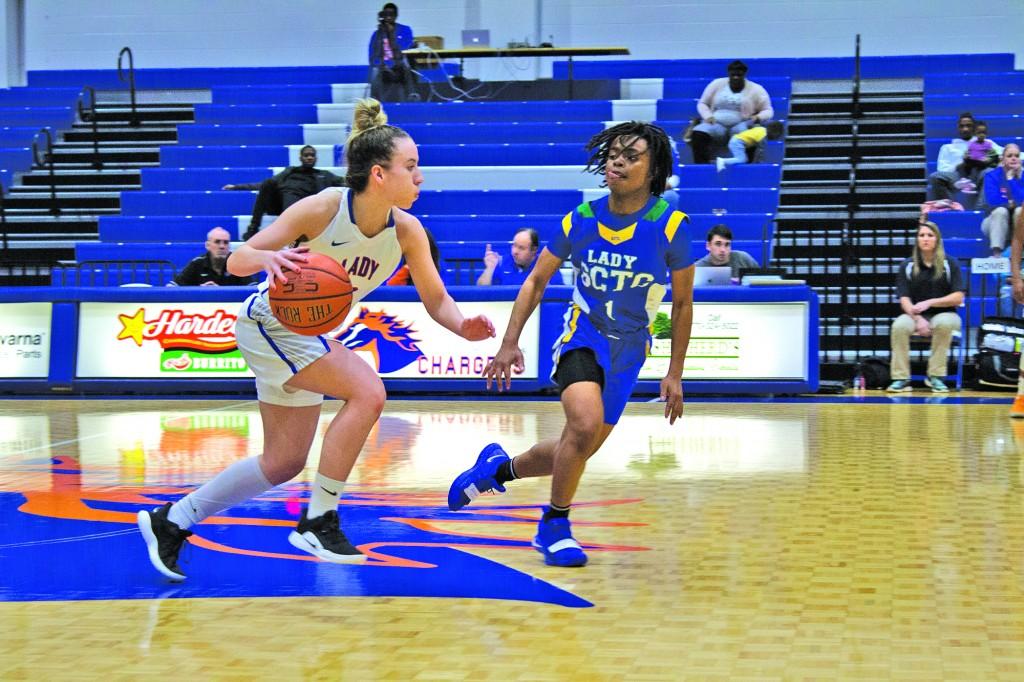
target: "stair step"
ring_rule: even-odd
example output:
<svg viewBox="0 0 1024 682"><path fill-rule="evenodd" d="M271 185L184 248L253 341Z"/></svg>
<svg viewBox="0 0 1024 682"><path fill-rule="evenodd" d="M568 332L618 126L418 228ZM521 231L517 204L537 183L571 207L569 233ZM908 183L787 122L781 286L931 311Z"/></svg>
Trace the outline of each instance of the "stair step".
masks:
<svg viewBox="0 0 1024 682"><path fill-rule="evenodd" d="M53 146L54 150L91 150L97 145L100 151L141 150L159 150L161 145L152 143L159 141L151 140L137 140L131 139L105 140L101 139L94 145L93 139L87 140L75 140L55 142Z"/></svg>
<svg viewBox="0 0 1024 682"><path fill-rule="evenodd" d="M57 197L71 195L77 193L90 196L113 195L118 195L122 192L126 191L141 190L141 183L133 184L113 184L79 185L55 184ZM49 183L45 185L38 184L26 185L16 185L8 188L11 194L40 193L43 187L47 188L45 193L49 194Z"/></svg>
<svg viewBox="0 0 1024 682"><path fill-rule="evenodd" d="M58 189L56 195L58 199L93 198L120 198L120 191L84 191ZM49 198L52 194L48 191L39 191L39 187L12 187L11 190L20 190L15 194L9 195L6 199L17 198L27 199L38 198Z"/></svg>
<svg viewBox="0 0 1024 682"><path fill-rule="evenodd" d="M119 160L104 162L104 169L115 171L127 171L138 170L145 167L155 167L160 165L160 160L146 161L127 161ZM80 170L84 171L93 169L91 161L63 161L55 160L54 166L55 172L76 170ZM32 172L44 172L40 168Z"/></svg>

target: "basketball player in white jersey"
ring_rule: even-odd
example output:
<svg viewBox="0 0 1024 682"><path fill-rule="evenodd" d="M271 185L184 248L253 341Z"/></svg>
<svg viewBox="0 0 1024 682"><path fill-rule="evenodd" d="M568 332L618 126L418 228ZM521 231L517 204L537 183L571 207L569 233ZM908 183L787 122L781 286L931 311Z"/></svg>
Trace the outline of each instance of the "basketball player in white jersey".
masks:
<svg viewBox="0 0 1024 682"><path fill-rule="evenodd" d="M352 132L345 146L348 188L329 188L288 208L271 226L256 235L231 255L226 268L240 277L264 271L268 279L242 305L235 328L238 346L255 375L264 433L264 454L234 463L204 485L173 504L138 513L138 524L148 546L149 559L158 571L174 581L186 578L176 561L191 526L220 511L243 502L297 476L303 469L315 434L324 394L346 401L327 429L309 503L288 540L296 547L329 562L346 563L360 562L366 557L348 541L340 527L337 506L346 481L370 431L382 412L387 394L378 375L351 350L331 338L298 335L284 328L271 313L267 291L283 281L285 269L299 271L309 251L326 254L346 266L354 285L353 305L387 280L404 256L423 304L435 322L465 339L476 341L495 336L494 325L484 316L465 318L447 292L431 258L427 237L418 219L405 212L417 198L423 181L416 144L402 129L387 124L379 102L369 99L356 104Z"/></svg>

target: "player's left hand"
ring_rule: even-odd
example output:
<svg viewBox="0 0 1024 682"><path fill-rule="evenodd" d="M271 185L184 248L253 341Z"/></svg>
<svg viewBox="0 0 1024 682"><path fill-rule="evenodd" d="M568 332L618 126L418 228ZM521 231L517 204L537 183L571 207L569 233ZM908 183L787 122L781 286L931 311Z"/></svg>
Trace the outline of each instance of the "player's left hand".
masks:
<svg viewBox="0 0 1024 682"><path fill-rule="evenodd" d="M930 299L928 300L922 301L912 305L911 309L915 315L919 315L931 308L932 300Z"/></svg>
<svg viewBox="0 0 1024 682"><path fill-rule="evenodd" d="M1024 280L1017 279L1012 282L1012 294L1013 300L1020 304L1024 304Z"/></svg>
<svg viewBox="0 0 1024 682"><path fill-rule="evenodd" d="M674 421L682 415L684 399L681 380L677 378L671 378L667 376L661 380L660 391L661 400L665 402L665 408L664 415L669 421L670 425L674 424Z"/></svg>
<svg viewBox="0 0 1024 682"><path fill-rule="evenodd" d="M460 335L464 338L471 341L478 341L495 337L495 328L492 322L485 315L479 315L474 317L464 319L461 325L460 331Z"/></svg>

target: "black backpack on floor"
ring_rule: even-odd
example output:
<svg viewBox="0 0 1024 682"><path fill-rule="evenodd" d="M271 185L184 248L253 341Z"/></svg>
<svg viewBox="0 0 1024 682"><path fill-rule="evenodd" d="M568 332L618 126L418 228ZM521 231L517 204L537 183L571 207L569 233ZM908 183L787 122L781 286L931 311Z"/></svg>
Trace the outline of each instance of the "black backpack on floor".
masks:
<svg viewBox="0 0 1024 682"><path fill-rule="evenodd" d="M983 321L978 333L979 350L975 357L977 368L977 384L979 388L996 388L1017 389L1019 375L1021 351L1024 344L1024 320L1006 317L988 317Z"/></svg>

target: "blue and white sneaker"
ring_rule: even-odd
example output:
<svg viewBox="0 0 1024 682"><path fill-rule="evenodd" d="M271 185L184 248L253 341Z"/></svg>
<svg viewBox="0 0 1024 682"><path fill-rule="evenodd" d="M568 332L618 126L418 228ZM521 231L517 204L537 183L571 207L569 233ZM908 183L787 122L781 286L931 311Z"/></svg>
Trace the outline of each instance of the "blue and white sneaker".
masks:
<svg viewBox="0 0 1024 682"><path fill-rule="evenodd" d="M451 485L448 496L448 506L451 511L457 511L464 507L481 494L490 491L505 492L506 488L495 480L495 476L499 467L511 459L498 443L491 443L483 448L478 457L474 466L460 474Z"/></svg>
<svg viewBox="0 0 1024 682"><path fill-rule="evenodd" d="M577 567L584 566L587 562L587 557L579 544L572 536L569 518L551 518L546 521L542 518L538 525L538 532L532 542L533 547L543 554L547 565L565 567Z"/></svg>

